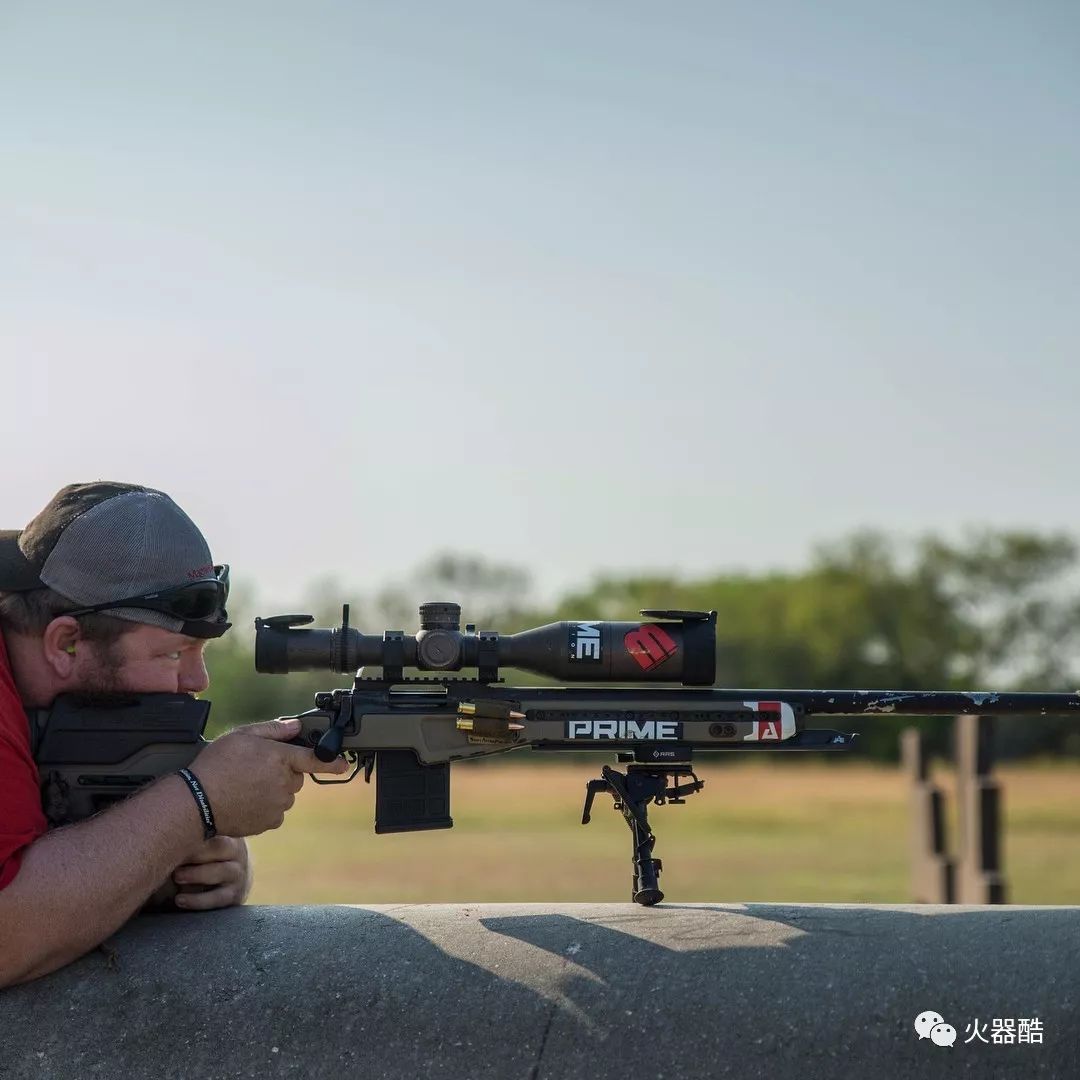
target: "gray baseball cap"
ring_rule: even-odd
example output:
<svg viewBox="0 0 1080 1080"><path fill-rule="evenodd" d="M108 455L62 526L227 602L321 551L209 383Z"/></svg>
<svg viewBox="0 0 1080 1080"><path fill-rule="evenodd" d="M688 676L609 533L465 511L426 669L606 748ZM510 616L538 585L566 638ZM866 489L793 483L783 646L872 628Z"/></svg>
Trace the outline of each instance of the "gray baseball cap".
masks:
<svg viewBox="0 0 1080 1080"><path fill-rule="evenodd" d="M227 594L227 568L215 567L207 542L198 528L177 504L163 492L137 485L100 481L69 485L57 493L47 506L22 530L0 532L0 591L26 591L46 586L83 608L105 608L109 615L199 637L218 637L229 628L223 602ZM177 595L182 610L195 582L220 582L220 602L208 618L183 618L169 613L168 593ZM114 602L144 597L150 606L111 607Z"/></svg>

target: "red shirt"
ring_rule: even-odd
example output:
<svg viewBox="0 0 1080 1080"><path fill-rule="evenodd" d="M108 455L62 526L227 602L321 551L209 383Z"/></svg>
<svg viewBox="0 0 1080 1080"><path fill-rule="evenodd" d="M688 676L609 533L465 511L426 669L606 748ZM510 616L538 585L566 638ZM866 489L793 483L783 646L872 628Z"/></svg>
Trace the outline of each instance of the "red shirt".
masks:
<svg viewBox="0 0 1080 1080"><path fill-rule="evenodd" d="M28 721L15 686L2 633L0 633L0 890L9 884L18 873L25 848L47 831L47 823L42 809L37 768L31 756Z"/></svg>

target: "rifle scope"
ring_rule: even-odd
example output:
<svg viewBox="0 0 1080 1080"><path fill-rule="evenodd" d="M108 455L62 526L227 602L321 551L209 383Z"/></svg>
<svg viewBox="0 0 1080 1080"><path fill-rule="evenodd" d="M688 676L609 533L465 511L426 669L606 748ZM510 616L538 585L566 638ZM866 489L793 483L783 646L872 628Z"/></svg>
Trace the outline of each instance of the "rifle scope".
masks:
<svg viewBox="0 0 1080 1080"><path fill-rule="evenodd" d="M426 603L419 606L420 630L412 637L401 631L386 631L382 636L364 634L348 625L348 604L343 607L342 625L336 629L297 629L315 620L309 615L286 615L256 620L256 670L267 674L308 670L354 672L367 665L382 667L384 680L401 680L403 667L438 673L477 667L480 681L497 681L499 667L511 667L572 682L680 682L688 687L714 684L716 611L642 610L646 622L564 621L506 635L469 626L460 630L460 605L453 603Z"/></svg>

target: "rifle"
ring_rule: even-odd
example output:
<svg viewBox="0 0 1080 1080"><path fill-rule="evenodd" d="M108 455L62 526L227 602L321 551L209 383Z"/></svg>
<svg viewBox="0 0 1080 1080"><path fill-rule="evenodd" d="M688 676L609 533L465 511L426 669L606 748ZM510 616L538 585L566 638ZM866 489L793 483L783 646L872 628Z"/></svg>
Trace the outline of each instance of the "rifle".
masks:
<svg viewBox="0 0 1080 1080"><path fill-rule="evenodd" d="M301 629L314 621L308 614L256 619L256 669L267 674L319 669L355 674L351 688L316 693L315 708L299 715L302 730L293 742L311 748L321 762L344 756L354 768L343 781L313 779L320 784L349 782L361 772L376 781L375 833L450 828L450 764L457 761L527 748L541 752L613 751L625 771L603 765L600 777L587 782L582 824L588 824L596 794L610 794L632 833L633 901L650 907L663 899L648 805L681 804L705 786L693 771L694 754L714 752L847 752L855 744L855 733L805 726L811 716L1080 713L1080 693L1014 693L934 691L721 689L714 687L716 611L643 610L644 622L564 621L508 635L461 626L459 604L429 602L420 606L420 631L366 635L349 626L348 604L337 629ZM161 706L164 695L145 695L85 732L49 720L39 760L44 785L53 774L86 802L120 795L124 787L190 764L200 748L206 712L171 710L168 719L140 730L135 714ZM592 687L505 686L499 672L506 666ZM407 667L436 674L406 677ZM85 765L93 741L95 766Z"/></svg>

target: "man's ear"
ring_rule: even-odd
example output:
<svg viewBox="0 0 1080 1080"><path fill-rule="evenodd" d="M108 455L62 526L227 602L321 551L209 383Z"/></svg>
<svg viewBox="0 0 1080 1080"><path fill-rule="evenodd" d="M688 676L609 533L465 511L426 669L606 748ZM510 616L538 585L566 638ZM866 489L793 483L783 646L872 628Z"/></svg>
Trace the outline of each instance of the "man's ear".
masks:
<svg viewBox="0 0 1080 1080"><path fill-rule="evenodd" d="M71 678L78 662L78 654L81 638L79 625L76 619L70 616L58 616L52 620L46 628L42 637L43 659L56 676L62 679Z"/></svg>

